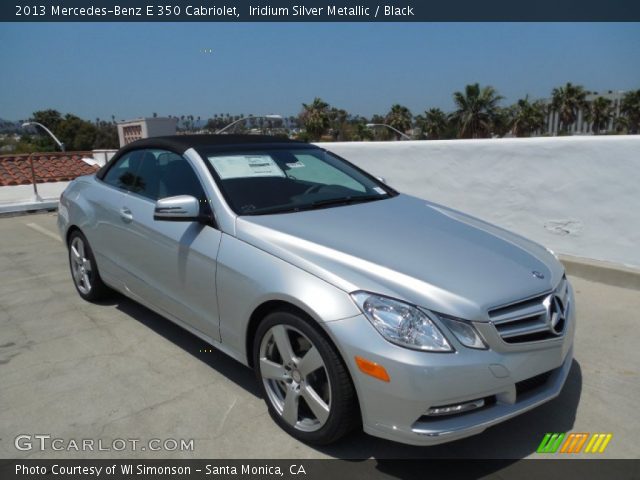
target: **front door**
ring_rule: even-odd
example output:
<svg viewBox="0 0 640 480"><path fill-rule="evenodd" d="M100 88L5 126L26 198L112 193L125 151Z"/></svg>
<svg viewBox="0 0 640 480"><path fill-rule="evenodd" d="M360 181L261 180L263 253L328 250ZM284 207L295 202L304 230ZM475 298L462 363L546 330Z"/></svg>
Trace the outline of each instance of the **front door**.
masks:
<svg viewBox="0 0 640 480"><path fill-rule="evenodd" d="M213 227L197 222L175 222L154 220L153 216L156 199L178 195L191 195L201 200L204 208L210 208L201 184L188 160L177 154L160 150L140 150L140 164L135 179L122 200L122 221L125 228L122 243L117 249L123 252L123 264L128 271L126 288L134 295L212 338L219 340L219 323L215 281L216 275L216 260L222 232Z"/></svg>

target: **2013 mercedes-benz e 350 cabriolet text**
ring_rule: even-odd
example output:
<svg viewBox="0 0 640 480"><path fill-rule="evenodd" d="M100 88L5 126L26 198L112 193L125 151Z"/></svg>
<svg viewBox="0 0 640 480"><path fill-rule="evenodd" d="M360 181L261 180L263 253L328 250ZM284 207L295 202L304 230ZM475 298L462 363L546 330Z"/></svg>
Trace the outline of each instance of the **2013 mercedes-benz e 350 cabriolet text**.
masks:
<svg viewBox="0 0 640 480"><path fill-rule="evenodd" d="M574 296L563 267L550 250L514 234L443 206L403 194L343 159L315 145L266 136L203 135L150 138L125 145L97 174L74 179L61 196L58 224L68 248L71 273L77 292L86 300L95 301L115 290L141 303L254 369L270 414L283 429L302 441L319 444L333 442L360 425L369 434L410 444L431 445L473 435L546 402L560 393L571 366L575 318Z"/></svg>

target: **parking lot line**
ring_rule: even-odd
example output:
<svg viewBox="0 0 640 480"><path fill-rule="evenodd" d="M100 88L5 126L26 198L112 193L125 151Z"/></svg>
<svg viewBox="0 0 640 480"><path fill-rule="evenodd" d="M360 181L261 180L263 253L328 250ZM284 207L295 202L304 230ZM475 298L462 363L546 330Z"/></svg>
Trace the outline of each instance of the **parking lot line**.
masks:
<svg viewBox="0 0 640 480"><path fill-rule="evenodd" d="M39 232L55 240L60 242L61 240L59 236L55 233L37 224L33 223L26 223L25 225L30 228Z"/></svg>

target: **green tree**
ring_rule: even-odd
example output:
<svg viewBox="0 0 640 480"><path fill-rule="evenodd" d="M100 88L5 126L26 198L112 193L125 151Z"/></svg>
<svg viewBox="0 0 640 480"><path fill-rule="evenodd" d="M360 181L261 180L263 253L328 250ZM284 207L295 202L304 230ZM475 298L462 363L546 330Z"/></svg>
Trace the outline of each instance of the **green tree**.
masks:
<svg viewBox="0 0 640 480"><path fill-rule="evenodd" d="M579 109L586 109L587 105L586 98L586 92L582 86L578 85L574 85L569 82L564 86L553 89L551 106L552 110L558 113L559 119L559 129L560 133L566 133L571 125L577 120Z"/></svg>
<svg viewBox="0 0 640 480"><path fill-rule="evenodd" d="M621 101L620 107L620 111L626 131L631 134L636 134L640 133L640 89L625 93Z"/></svg>
<svg viewBox="0 0 640 480"><path fill-rule="evenodd" d="M320 140L330 127L330 105L317 96L311 104L302 104L303 109L299 116L300 120L306 131L308 138L313 141Z"/></svg>
<svg viewBox="0 0 640 480"><path fill-rule="evenodd" d="M427 135L427 139L433 140L446 138L447 133L449 129L449 123L447 115L445 112L438 108L432 108L424 112L424 116L420 116L416 118L417 126Z"/></svg>
<svg viewBox="0 0 640 480"><path fill-rule="evenodd" d="M497 136L502 137L509 133L511 129L510 127L513 119L514 113L514 109L511 107L497 107L495 112L491 134Z"/></svg>
<svg viewBox="0 0 640 480"><path fill-rule="evenodd" d="M376 141L386 141L391 140L395 137L394 133L391 129L379 127L372 127L374 128L367 127L371 130L372 139ZM385 116L378 114L374 114L371 118L369 123L374 124L385 124L386 120Z"/></svg>
<svg viewBox="0 0 640 480"><path fill-rule="evenodd" d="M60 124L64 120L60 112L56 110L52 109L37 111L33 113L31 120L40 123L44 125L48 128L55 133Z"/></svg>
<svg viewBox="0 0 640 480"><path fill-rule="evenodd" d="M599 96L588 104L588 106L585 112L585 119L592 124L592 132L596 135L600 134L602 131L607 129L611 119L613 118L613 114L612 101L603 97Z"/></svg>
<svg viewBox="0 0 640 480"><path fill-rule="evenodd" d="M481 88L478 83L467 85L464 92L457 91L452 95L457 109L451 114L451 120L457 125L459 138L483 138L490 137L498 111L498 105L502 98L493 87L489 86Z"/></svg>
<svg viewBox="0 0 640 480"><path fill-rule="evenodd" d="M92 150L96 138L97 130L93 124L82 119L72 114L66 114L64 118L60 123L54 132L59 139L65 144L67 150L75 151L80 150Z"/></svg>
<svg viewBox="0 0 640 480"><path fill-rule="evenodd" d="M374 139L374 134L372 130L366 126L366 119L358 119L352 126L352 131L351 140L356 141L369 141Z"/></svg>
<svg viewBox="0 0 640 480"><path fill-rule="evenodd" d="M528 137L544 128L547 111L544 102L540 101L530 102L527 94L524 99L520 99L512 108L512 116L510 124L510 129L514 136L521 137Z"/></svg>
<svg viewBox="0 0 640 480"><path fill-rule="evenodd" d="M331 133L334 141L341 141L345 140L345 138L347 127L348 114L345 109L340 109L333 107L329 110L330 127Z"/></svg>
<svg viewBox="0 0 640 480"><path fill-rule="evenodd" d="M96 134L93 146L93 149L117 149L119 146L119 142L117 130L117 127L109 122L104 121L100 121L96 129Z"/></svg>
<svg viewBox="0 0 640 480"><path fill-rule="evenodd" d="M412 126L413 116L410 110L406 107L399 104L394 104L386 115L384 123L392 127L401 132L406 133ZM401 134L394 133L397 139L401 138Z"/></svg>
<svg viewBox="0 0 640 480"><path fill-rule="evenodd" d="M40 123L50 130L59 138L58 132L61 124L63 121L63 117L59 111L52 109L37 111L33 113L29 121ZM27 145L33 146L34 151L53 151L58 150L58 147L51 137L39 127L33 125L28 131L33 134L32 142Z"/></svg>
<svg viewBox="0 0 640 480"><path fill-rule="evenodd" d="M67 151L89 150L100 148L118 148L117 128L114 123L96 119L96 123L90 122L72 114L67 114L63 116L54 109L33 112L31 120L41 123L51 130L54 135L64 143ZM34 134L28 148L34 147L32 151L53 151L59 148L49 136L38 128L33 129Z"/></svg>

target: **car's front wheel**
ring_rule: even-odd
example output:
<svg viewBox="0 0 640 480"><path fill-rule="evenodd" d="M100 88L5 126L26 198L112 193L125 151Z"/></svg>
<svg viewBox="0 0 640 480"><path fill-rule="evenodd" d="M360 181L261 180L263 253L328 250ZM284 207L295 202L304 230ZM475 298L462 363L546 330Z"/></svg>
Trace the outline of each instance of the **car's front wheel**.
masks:
<svg viewBox="0 0 640 480"><path fill-rule="evenodd" d="M355 391L346 367L334 347L317 327L293 312L281 311L267 315L258 328L253 349L255 370L271 416L285 431L302 441L314 444L327 444L338 440L359 424L360 420Z"/></svg>
<svg viewBox="0 0 640 480"><path fill-rule="evenodd" d="M70 234L68 244L69 260L70 268L74 285L80 296L87 301L95 301L103 299L109 296L112 291L104 284L100 276L92 250L86 238L79 230L75 230Z"/></svg>

